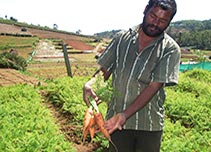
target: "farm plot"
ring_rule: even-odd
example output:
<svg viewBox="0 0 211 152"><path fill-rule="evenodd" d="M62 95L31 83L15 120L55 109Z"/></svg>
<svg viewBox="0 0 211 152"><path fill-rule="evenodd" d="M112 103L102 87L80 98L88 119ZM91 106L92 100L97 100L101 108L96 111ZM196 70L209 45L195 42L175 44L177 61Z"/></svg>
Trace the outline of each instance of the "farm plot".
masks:
<svg viewBox="0 0 211 152"><path fill-rule="evenodd" d="M0 86L8 86L18 84L23 84L28 83L26 84L36 85L40 83L41 83L41 81L33 77L27 76L22 74L18 71L13 69L0 69Z"/></svg>

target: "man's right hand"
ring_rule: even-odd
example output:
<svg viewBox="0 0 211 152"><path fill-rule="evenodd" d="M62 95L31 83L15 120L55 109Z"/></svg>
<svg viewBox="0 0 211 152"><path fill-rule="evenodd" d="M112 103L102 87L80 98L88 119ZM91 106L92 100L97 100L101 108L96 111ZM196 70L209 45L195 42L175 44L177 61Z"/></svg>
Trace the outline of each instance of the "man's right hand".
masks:
<svg viewBox="0 0 211 152"><path fill-rule="evenodd" d="M103 76L105 81L108 80L109 76L110 78L111 73L106 70L102 67L100 69L96 71L92 78L86 83L85 84L83 88L83 98L85 102L88 105L86 106L90 106L89 96L90 97L91 97L95 100L97 104L101 103L101 101L97 96L95 92L93 90L91 86L93 84L96 82L96 75L100 73L101 70L103 72Z"/></svg>
<svg viewBox="0 0 211 152"><path fill-rule="evenodd" d="M91 86L91 84L92 84L94 80L93 79L95 78L93 78L86 83L85 84L83 88L83 99L85 102L87 106L91 106L90 105L89 97L93 98L97 103L97 105L100 101L96 94L93 90Z"/></svg>

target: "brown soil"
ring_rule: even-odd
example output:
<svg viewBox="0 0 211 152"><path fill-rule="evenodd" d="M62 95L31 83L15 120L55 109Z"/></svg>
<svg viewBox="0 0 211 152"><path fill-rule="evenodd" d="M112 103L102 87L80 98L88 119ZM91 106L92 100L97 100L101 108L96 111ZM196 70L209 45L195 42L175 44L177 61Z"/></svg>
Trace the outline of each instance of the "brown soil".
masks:
<svg viewBox="0 0 211 152"><path fill-rule="evenodd" d="M32 85L38 85L44 82L39 81L39 80L32 77L21 74L19 71L12 69L0 69L0 86L9 86L17 84L27 84L25 83Z"/></svg>

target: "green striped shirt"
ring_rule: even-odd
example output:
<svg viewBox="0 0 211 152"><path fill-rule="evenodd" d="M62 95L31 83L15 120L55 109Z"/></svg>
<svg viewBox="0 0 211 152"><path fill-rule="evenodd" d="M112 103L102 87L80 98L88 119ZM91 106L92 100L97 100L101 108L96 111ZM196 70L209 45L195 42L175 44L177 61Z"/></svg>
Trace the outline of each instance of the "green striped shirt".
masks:
<svg viewBox="0 0 211 152"><path fill-rule="evenodd" d="M177 43L168 35L164 33L147 47L143 51L139 52L139 48L138 39L139 35L138 32L140 25L128 31L117 34L117 35L108 46L98 60L98 63L103 67L112 73L112 81L114 92L111 102L110 102L107 114L107 118L110 118L114 115L124 110L133 102L143 89L147 87L150 82L161 82L166 84L164 85L175 85L178 81L179 64L180 56L180 49ZM164 88L161 88L145 107L136 112L133 116L128 119L123 127L125 129L145 130L150 131L158 131L163 129L164 123L164 110L163 106L165 98Z"/></svg>

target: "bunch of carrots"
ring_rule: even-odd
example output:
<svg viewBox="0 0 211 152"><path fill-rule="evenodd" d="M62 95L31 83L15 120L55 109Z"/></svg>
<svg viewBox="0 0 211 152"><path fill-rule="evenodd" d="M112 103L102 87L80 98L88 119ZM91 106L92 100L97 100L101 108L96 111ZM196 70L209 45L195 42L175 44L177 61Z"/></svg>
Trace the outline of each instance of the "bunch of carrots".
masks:
<svg viewBox="0 0 211 152"><path fill-rule="evenodd" d="M118 152L118 150L114 143L112 142L111 137L109 133L105 127L104 126L105 122L102 113L100 112L99 111L98 107L95 101L95 100L90 101L91 105L86 111L84 119L83 130L83 143L84 143L86 138L88 134L89 133L90 133L91 141L93 140L95 134L98 130L102 132L102 133L109 141L114 147L116 151L117 152Z"/></svg>
<svg viewBox="0 0 211 152"><path fill-rule="evenodd" d="M104 124L105 123L104 120L102 113L97 110L98 111L93 110L93 108L91 105L86 111L84 119L83 130L83 141L84 143L89 132L90 134L91 140L93 140L94 136L97 131L97 130L101 131L104 136L110 141L111 141L111 138L108 131L105 129Z"/></svg>
<svg viewBox="0 0 211 152"><path fill-rule="evenodd" d="M99 111L98 107L94 99L90 102L91 104L91 106L87 109L84 117L83 132L83 142L85 142L87 136L89 132L90 133L91 141L93 140L95 133L99 130L109 141L114 147L116 150L116 152L118 152L118 150L115 144L112 142L111 137L108 131L104 126L105 122L102 113L100 112Z"/></svg>

